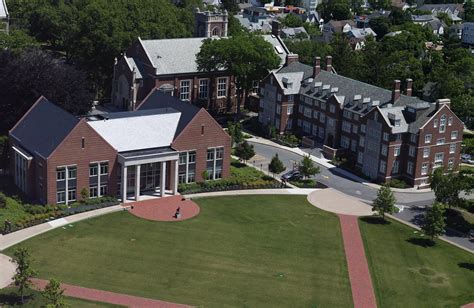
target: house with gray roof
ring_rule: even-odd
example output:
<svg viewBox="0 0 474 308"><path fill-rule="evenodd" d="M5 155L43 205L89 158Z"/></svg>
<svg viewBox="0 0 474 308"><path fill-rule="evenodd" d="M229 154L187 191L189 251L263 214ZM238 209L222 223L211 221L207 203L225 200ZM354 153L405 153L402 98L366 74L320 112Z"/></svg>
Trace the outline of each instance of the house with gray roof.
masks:
<svg viewBox="0 0 474 308"><path fill-rule="evenodd" d="M8 35L9 29L9 22L10 16L7 7L6 0L0 0L0 32L6 32Z"/></svg>
<svg viewBox="0 0 474 308"><path fill-rule="evenodd" d="M375 181L386 182L392 179L401 179L414 186L427 186L429 174L435 169L454 170L459 167L460 147L462 139L463 123L451 110L449 99L439 99L434 102L424 101L413 95L413 80L409 79L405 80L403 94L401 89L402 81L394 80L392 91L336 74L332 66L332 57L328 56L325 60L324 70L320 58L316 56L313 67L298 62L297 55L293 55L287 61L287 65L270 73L261 83L259 91L259 121L264 128L273 127L282 134L293 133L302 137L305 145L322 147L324 154L330 159L336 156L346 158L351 166L355 166L356 171Z"/></svg>

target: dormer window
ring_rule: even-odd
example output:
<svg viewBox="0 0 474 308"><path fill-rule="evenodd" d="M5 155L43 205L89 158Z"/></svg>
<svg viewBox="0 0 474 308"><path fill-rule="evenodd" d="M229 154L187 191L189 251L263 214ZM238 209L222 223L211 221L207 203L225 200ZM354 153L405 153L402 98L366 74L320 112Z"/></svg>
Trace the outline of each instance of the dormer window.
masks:
<svg viewBox="0 0 474 308"><path fill-rule="evenodd" d="M395 119L394 124L396 127L400 126L401 120L399 119Z"/></svg>

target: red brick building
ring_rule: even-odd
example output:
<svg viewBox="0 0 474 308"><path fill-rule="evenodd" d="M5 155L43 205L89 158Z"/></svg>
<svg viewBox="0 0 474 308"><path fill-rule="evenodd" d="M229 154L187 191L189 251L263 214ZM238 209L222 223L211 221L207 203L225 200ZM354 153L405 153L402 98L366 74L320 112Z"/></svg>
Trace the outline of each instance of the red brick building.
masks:
<svg viewBox="0 0 474 308"><path fill-rule="evenodd" d="M395 79L392 91L374 86L333 73L331 56L326 58L326 67L322 70L320 58L316 57L313 67L299 63L296 56L286 62L289 64L269 74L262 82L259 90L260 98L259 122L274 127L281 133L288 132L297 134L303 137L305 142L311 145L321 144L325 153L331 157L335 155L346 157L363 174L373 180L384 182L394 179L402 179L414 186L424 186L428 184L429 174L436 168L443 168L447 171L457 169L460 162L460 152L462 139L463 123L449 108L450 102L447 98L429 103L411 95L413 82L410 78L405 81L405 92L401 94L401 82Z"/></svg>
<svg viewBox="0 0 474 308"><path fill-rule="evenodd" d="M229 173L231 143L230 138L206 111L154 89L142 102L135 111L108 113L79 119L63 110L42 96L10 131L12 166L15 184L33 200L43 203L69 203L81 199L81 191L86 188L91 198L99 197L105 195L117 196L123 200L131 197L137 200L143 194L157 194L161 196L177 193L178 184L227 177ZM203 172L207 170L207 179L202 179Z"/></svg>

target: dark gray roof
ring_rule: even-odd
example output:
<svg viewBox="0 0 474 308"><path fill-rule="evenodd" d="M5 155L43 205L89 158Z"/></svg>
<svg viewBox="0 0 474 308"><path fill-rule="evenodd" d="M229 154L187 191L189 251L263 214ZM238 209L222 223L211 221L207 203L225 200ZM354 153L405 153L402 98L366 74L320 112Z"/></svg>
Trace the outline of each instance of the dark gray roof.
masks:
<svg viewBox="0 0 474 308"><path fill-rule="evenodd" d="M175 150L170 147L158 147L160 148L155 148L140 150L121 152L120 151L120 155L127 158L129 157L144 156L148 155L165 153L176 152Z"/></svg>
<svg viewBox="0 0 474 308"><path fill-rule="evenodd" d="M142 103L138 106L138 110L143 110L163 108L172 108L182 113L179 120L178 125L176 132L175 137L181 132L194 117L200 109L190 103L182 101L176 97L166 94L162 92L155 88Z"/></svg>
<svg viewBox="0 0 474 308"><path fill-rule="evenodd" d="M303 72L304 73L303 78L305 79L311 77L312 73L313 73L313 69L311 66L298 62L293 62L286 66L284 66L276 72L280 74L289 73Z"/></svg>
<svg viewBox="0 0 474 308"><path fill-rule="evenodd" d="M38 153L46 159L57 147L77 124L79 119L46 99L47 98L41 97L18 124L9 132L13 137L18 140L23 148L31 153Z"/></svg>

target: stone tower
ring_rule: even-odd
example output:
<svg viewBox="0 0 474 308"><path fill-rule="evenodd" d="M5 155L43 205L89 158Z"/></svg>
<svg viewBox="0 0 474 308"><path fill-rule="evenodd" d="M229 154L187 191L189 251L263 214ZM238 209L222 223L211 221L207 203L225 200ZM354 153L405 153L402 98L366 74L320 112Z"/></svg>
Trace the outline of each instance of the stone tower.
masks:
<svg viewBox="0 0 474 308"><path fill-rule="evenodd" d="M226 37L228 30L228 14L226 10L202 11L202 12L198 9L196 9L195 14L195 30L194 37Z"/></svg>

